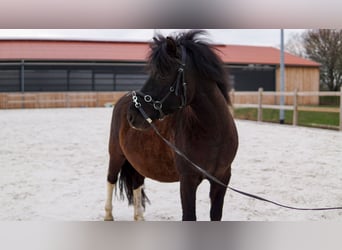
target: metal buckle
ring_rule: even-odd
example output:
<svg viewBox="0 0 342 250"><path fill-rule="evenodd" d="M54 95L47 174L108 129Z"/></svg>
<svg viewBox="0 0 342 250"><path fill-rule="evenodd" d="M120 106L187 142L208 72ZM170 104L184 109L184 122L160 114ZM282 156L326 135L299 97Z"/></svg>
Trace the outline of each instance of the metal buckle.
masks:
<svg viewBox="0 0 342 250"><path fill-rule="evenodd" d="M159 110L163 109L162 108L162 103L158 101L155 101L153 104L154 109Z"/></svg>
<svg viewBox="0 0 342 250"><path fill-rule="evenodd" d="M144 101L147 103L151 102L152 101L152 97L149 95L145 95L144 97Z"/></svg>
<svg viewBox="0 0 342 250"><path fill-rule="evenodd" d="M141 108L141 103L139 103L138 98L135 91L132 91L132 100L134 104L134 105L137 109Z"/></svg>

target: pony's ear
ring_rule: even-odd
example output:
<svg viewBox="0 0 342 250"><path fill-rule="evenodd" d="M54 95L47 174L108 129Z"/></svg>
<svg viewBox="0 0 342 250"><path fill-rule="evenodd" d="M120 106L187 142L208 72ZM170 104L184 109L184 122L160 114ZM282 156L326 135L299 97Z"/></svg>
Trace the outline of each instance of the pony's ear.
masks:
<svg viewBox="0 0 342 250"><path fill-rule="evenodd" d="M173 57L176 57L177 51L177 46L175 40L173 38L168 36L167 38L166 36L167 50L168 54Z"/></svg>

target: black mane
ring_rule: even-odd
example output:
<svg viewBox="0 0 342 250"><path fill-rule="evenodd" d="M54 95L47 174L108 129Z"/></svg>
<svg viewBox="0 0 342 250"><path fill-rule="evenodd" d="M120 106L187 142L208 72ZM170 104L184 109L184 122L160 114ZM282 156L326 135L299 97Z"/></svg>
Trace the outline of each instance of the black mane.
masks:
<svg viewBox="0 0 342 250"><path fill-rule="evenodd" d="M181 59L181 50L178 49L174 52L176 56L171 56L173 51L169 51L167 44L172 40L173 40L178 48L182 45L186 50L188 61L187 67L192 67L197 73L199 78L208 80L208 82L215 82L226 100L230 104L228 92L230 90L230 86L228 82L228 76L223 67L223 62L214 51L215 48L209 44L202 38L198 37L207 33L202 30L191 30L193 31L183 32L170 37L165 37L160 34L156 35L153 39L154 41L150 45L151 51L149 56L148 69L152 75L158 73L165 76L169 71L170 67L174 67L176 61Z"/></svg>

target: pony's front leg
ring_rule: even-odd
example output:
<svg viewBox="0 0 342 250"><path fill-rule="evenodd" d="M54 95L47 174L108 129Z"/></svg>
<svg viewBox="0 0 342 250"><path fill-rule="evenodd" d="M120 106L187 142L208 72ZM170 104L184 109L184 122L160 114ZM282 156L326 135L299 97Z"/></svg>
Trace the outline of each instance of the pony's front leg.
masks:
<svg viewBox="0 0 342 250"><path fill-rule="evenodd" d="M216 183L213 183L211 180L210 192L211 206L210 213L210 217L211 221L220 221L222 217L222 213L224 201L224 199L226 192L227 189Z"/></svg>
<svg viewBox="0 0 342 250"><path fill-rule="evenodd" d="M144 216L143 214L144 210L142 200L143 199L142 196L143 186L141 186L136 189L133 190L133 196L134 214L134 220L137 221L144 221Z"/></svg>
<svg viewBox="0 0 342 250"><path fill-rule="evenodd" d="M186 176L181 176L180 181L181 205L182 203L182 214L183 212L182 219L184 221L196 221L196 193L199 183L200 185L201 180L202 179L195 175L184 175Z"/></svg>
<svg viewBox="0 0 342 250"><path fill-rule="evenodd" d="M211 180L210 181L210 198L211 202L210 217L211 221L220 221L222 217L222 212L224 203L224 199L227 189L227 188ZM229 171L225 177L220 180L226 185L228 185L231 175L231 169L229 165Z"/></svg>

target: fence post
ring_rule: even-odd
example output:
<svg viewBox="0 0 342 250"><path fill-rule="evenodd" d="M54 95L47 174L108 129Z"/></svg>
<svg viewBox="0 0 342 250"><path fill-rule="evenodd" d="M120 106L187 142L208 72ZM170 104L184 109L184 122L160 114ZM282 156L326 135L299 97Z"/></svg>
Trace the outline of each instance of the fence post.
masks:
<svg viewBox="0 0 342 250"><path fill-rule="evenodd" d="M40 96L42 96L38 93L36 93L35 96L35 108L41 108L40 105Z"/></svg>
<svg viewBox="0 0 342 250"><path fill-rule="evenodd" d="M293 126L297 126L298 124L298 92L297 87L294 91L293 100Z"/></svg>
<svg viewBox="0 0 342 250"><path fill-rule="evenodd" d="M65 93L64 97L66 101L66 107L69 108L70 108L70 100L69 93Z"/></svg>
<svg viewBox="0 0 342 250"><path fill-rule="evenodd" d="M236 103L235 102L235 90L233 87L230 92L231 100L232 104Z"/></svg>
<svg viewBox="0 0 342 250"><path fill-rule="evenodd" d="M233 117L235 117L235 111L234 107L235 101L235 89L233 88L230 92L231 102L231 106L230 110Z"/></svg>
<svg viewBox="0 0 342 250"><path fill-rule="evenodd" d="M4 94L4 108L7 109L9 105L8 104L8 94Z"/></svg>
<svg viewBox="0 0 342 250"><path fill-rule="evenodd" d="M339 130L342 131L342 85L340 88L340 104L339 119Z"/></svg>
<svg viewBox="0 0 342 250"><path fill-rule="evenodd" d="M96 92L95 97L95 107L99 107L99 92Z"/></svg>
<svg viewBox="0 0 342 250"><path fill-rule="evenodd" d="M258 108L257 121L260 122L262 121L262 100L263 88L259 88L258 91Z"/></svg>
<svg viewBox="0 0 342 250"><path fill-rule="evenodd" d="M26 101L25 97L25 93L23 92L22 91L20 97L21 95L21 109L24 109L25 107L25 99Z"/></svg>

